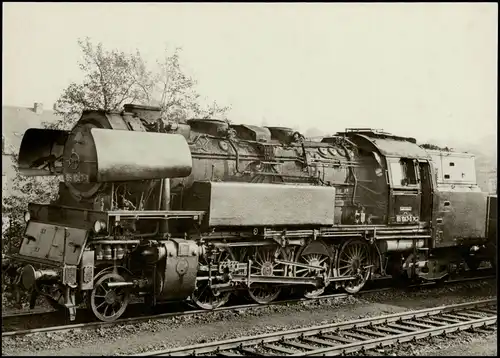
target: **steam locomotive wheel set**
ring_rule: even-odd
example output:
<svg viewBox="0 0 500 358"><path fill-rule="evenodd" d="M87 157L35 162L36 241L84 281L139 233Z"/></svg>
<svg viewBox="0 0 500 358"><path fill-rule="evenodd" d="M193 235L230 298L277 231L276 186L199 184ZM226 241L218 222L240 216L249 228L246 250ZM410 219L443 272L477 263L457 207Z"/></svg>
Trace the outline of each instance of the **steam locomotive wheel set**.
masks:
<svg viewBox="0 0 500 358"><path fill-rule="evenodd" d="M19 170L27 176L60 175L59 197L50 204L30 204L25 217L26 230L18 253L8 255L11 261L24 264L17 280L23 288L50 297L53 302L67 308L74 320L76 305L84 301L95 316L102 321L115 321L125 312L132 296L139 296L153 306L160 302L190 300L203 309L213 309L226 304L232 294L243 293L256 303L266 304L276 300L284 289L302 290L304 297L317 297L330 285L352 294L358 292L372 276L402 278L420 281L439 281L454 272L465 262L473 269L483 261L496 262L496 197L481 192L476 182L473 155L419 146L414 139L367 129L350 129L317 142L307 140L299 133L287 128L233 125L217 120L191 120L184 124L168 122L157 108L126 104L124 112L86 111L71 131L30 128L24 135L19 155Z"/></svg>

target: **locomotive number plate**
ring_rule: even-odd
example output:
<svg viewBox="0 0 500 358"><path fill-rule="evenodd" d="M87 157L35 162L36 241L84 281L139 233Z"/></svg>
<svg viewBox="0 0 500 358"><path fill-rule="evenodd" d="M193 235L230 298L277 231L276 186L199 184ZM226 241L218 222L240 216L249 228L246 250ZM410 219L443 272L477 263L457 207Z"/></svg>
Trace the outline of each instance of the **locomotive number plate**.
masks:
<svg viewBox="0 0 500 358"><path fill-rule="evenodd" d="M419 217L411 215L396 215L396 222L401 223L410 223L417 222L419 221Z"/></svg>

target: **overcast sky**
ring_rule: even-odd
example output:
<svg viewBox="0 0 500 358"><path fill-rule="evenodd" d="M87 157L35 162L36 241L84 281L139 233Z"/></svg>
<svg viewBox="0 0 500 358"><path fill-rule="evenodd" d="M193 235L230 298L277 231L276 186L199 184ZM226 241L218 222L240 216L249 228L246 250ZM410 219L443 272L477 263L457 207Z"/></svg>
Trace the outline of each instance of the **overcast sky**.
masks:
<svg viewBox="0 0 500 358"><path fill-rule="evenodd" d="M50 108L68 84L81 78L77 63L80 57L77 38L87 36L96 41L102 41L105 47L131 51L138 48L150 63L160 56L165 44L183 47L183 63L191 75L198 80L201 93L223 104L233 105L229 117L235 123L261 124L264 118L267 124L293 127L303 131L313 126L325 132L340 131L347 127L373 127L423 140L429 138L465 140L470 141L497 131L497 40L498 8L496 3L433 3L323 4L175 3L136 4L132 3L101 4L91 3L3 3L3 105L32 106L36 100Z"/></svg>

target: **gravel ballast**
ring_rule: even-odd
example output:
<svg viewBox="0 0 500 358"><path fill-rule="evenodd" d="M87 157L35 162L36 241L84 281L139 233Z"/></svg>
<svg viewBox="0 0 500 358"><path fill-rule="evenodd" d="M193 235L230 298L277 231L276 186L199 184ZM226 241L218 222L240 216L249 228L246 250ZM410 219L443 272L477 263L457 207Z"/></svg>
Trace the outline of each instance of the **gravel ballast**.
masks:
<svg viewBox="0 0 500 358"><path fill-rule="evenodd" d="M75 330L64 332L44 333L21 337L7 337L2 339L2 350L4 355L124 355L193 344L216 340L228 339L245 335L253 335L314 325L323 324L439 306L449 304L496 298L496 282L472 282L458 285L403 291L388 291L338 299L326 299L319 301L309 301L298 304L292 304L231 311L214 312L198 315L191 315L118 326L113 326L92 330ZM390 355L407 355L413 353L395 350L386 353ZM474 339L492 340L487 337L472 333ZM425 346L415 344L415 349L432 348L433 343ZM432 350L417 355L436 355ZM496 330L494 334L496 348Z"/></svg>

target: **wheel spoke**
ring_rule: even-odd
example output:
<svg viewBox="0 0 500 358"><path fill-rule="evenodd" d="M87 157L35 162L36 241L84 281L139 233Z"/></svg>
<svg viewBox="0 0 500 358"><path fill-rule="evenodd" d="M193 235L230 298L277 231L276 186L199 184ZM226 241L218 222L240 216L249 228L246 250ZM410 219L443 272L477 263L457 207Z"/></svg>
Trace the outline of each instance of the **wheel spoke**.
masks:
<svg viewBox="0 0 500 358"><path fill-rule="evenodd" d="M101 287L104 291L106 295L109 291L110 290L106 288L104 284L101 284Z"/></svg>
<svg viewBox="0 0 500 358"><path fill-rule="evenodd" d="M198 280L195 289L191 296L192 302L198 307L204 309L214 309L226 303L230 296L230 292L222 293L218 296L214 296L214 293L210 287L208 280ZM223 262L234 259L231 252L223 249L216 255L214 260L210 263L213 265L217 265ZM204 262L208 264L208 258L205 256L200 256L200 264ZM203 277L208 277L208 272L199 272L199 275ZM212 275L213 283L218 283L214 276L213 272Z"/></svg>
<svg viewBox="0 0 500 358"><path fill-rule="evenodd" d="M356 256L355 250L356 249L352 246L347 247L349 248L349 258L351 259Z"/></svg>
<svg viewBox="0 0 500 358"><path fill-rule="evenodd" d="M321 264L325 262L325 261L329 259L328 257L324 257L324 258L319 260L319 264Z"/></svg>
<svg viewBox="0 0 500 358"><path fill-rule="evenodd" d="M355 245L355 253L356 257L358 257L359 259L360 253L360 249L359 245Z"/></svg>
<svg viewBox="0 0 500 358"><path fill-rule="evenodd" d="M106 305L106 301L104 301L96 307L98 309L104 305L105 303Z"/></svg>
<svg viewBox="0 0 500 358"><path fill-rule="evenodd" d="M340 270L347 268L351 269L351 266L349 265L344 266L337 268Z"/></svg>
<svg viewBox="0 0 500 358"><path fill-rule="evenodd" d="M350 293L356 293L363 287L369 277L371 270L370 268L366 269L367 266L370 266L369 249L366 243L358 241L352 241L347 243L342 247L337 264L339 275L346 276L354 275L358 272L362 273L361 277L357 276L357 278L351 281L345 283L344 288Z"/></svg>
<svg viewBox="0 0 500 358"><path fill-rule="evenodd" d="M127 289L119 288L106 288L106 285L111 282L125 282L125 279L120 275L116 273L107 273L96 279L95 286L88 296L90 303L90 307L96 317L102 321L113 321L119 318L125 311L128 305L129 299L129 293Z"/></svg>
<svg viewBox="0 0 500 358"><path fill-rule="evenodd" d="M272 276L284 277L287 270L287 265L279 264L274 262L275 258L279 258L283 259L280 247L257 247L252 250L254 250L254 257L259 259L258 265L252 265L252 274L261 276L265 272L269 270ZM281 288L270 284L263 284L257 285L253 284L248 290L248 293L251 299L258 303L268 303L276 299L281 291Z"/></svg>
<svg viewBox="0 0 500 358"><path fill-rule="evenodd" d="M330 261L330 257L327 253L315 252L307 254L301 254L300 251L297 254L296 262L311 266L319 267L329 270L325 273L330 274L329 268L331 263ZM317 277L320 272L316 268L295 267L295 277ZM308 286L302 286L301 289L305 298L314 298L320 295L324 292L326 287L319 287L319 288Z"/></svg>

